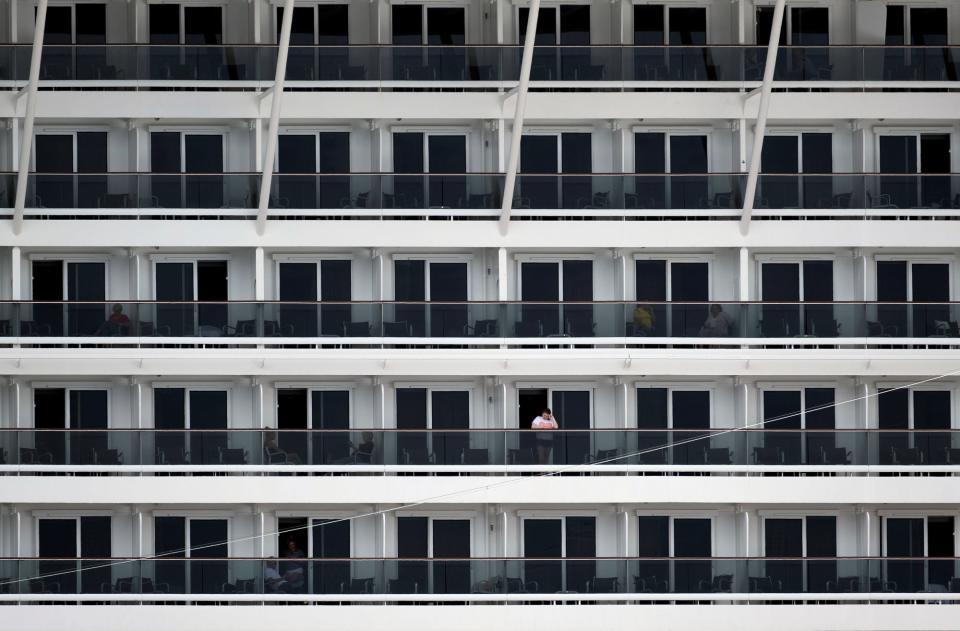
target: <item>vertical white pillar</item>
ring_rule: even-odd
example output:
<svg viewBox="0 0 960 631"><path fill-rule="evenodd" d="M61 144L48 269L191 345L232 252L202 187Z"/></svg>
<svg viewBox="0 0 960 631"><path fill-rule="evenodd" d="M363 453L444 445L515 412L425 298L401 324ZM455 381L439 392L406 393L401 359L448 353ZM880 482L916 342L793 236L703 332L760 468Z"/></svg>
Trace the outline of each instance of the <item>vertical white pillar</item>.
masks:
<svg viewBox="0 0 960 631"><path fill-rule="evenodd" d="M262 4L259 0L254 0L250 3L252 4L253 18L253 27L252 38L254 44L262 44L262 22L263 18L262 11ZM272 9L272 5L269 5Z"/></svg>
<svg viewBox="0 0 960 631"><path fill-rule="evenodd" d="M26 199L26 189L32 146L38 84L47 8L47 0L37 0L36 19L27 93L26 106L20 150L16 190L13 229L15 234L19 234L22 229L23 216Z"/></svg>
<svg viewBox="0 0 960 631"><path fill-rule="evenodd" d="M749 267L750 263L749 254L749 249L742 246L739 250L738 280L737 291L737 300L742 301L748 301L750 296L749 279Z"/></svg>
<svg viewBox="0 0 960 631"><path fill-rule="evenodd" d="M506 247L499 247L498 252L497 269L498 277L497 300L503 302L509 300L509 267L507 251Z"/></svg>
<svg viewBox="0 0 960 631"><path fill-rule="evenodd" d="M22 408L21 397L21 384L19 381L15 381L13 385L14 409L14 428L19 428L21 425L21 412Z"/></svg>
<svg viewBox="0 0 960 631"><path fill-rule="evenodd" d="M12 284L11 299L15 301L22 300L22 272L21 267L22 261L21 250L19 246L15 246L11 248L11 280Z"/></svg>
<svg viewBox="0 0 960 631"><path fill-rule="evenodd" d="M255 247L255 275L254 284L255 295L254 297L256 301L265 301L265 267L264 252L262 247Z"/></svg>
<svg viewBox="0 0 960 631"><path fill-rule="evenodd" d="M737 129L739 152L739 172L744 173L747 171L747 149L746 128L747 126L746 119L742 118L738 120Z"/></svg>
<svg viewBox="0 0 960 631"><path fill-rule="evenodd" d="M11 44L15 44L18 43L18 2L14 1L9 2L10 10L9 16L10 18L10 31L9 35Z"/></svg>
<svg viewBox="0 0 960 631"><path fill-rule="evenodd" d="M142 414L142 392L143 386L138 380L133 383L134 394L133 398L134 412L134 427L138 429L143 429Z"/></svg>
<svg viewBox="0 0 960 631"><path fill-rule="evenodd" d="M505 142L505 122L502 118L497 120L497 173L504 173L506 169Z"/></svg>

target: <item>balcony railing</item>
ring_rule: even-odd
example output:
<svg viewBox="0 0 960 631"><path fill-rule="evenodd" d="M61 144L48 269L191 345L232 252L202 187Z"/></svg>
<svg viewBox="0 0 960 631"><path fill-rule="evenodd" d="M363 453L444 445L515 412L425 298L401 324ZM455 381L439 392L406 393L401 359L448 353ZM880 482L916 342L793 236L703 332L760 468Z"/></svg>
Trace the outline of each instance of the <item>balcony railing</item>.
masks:
<svg viewBox="0 0 960 631"><path fill-rule="evenodd" d="M234 346L296 344L323 346L407 346L421 344L490 347L509 345L555 345L584 344L612 347L659 345L732 346L750 344L769 346L824 346L863 347L913 344L951 346L960 344L960 303L784 302L378 302L44 302L0 302L0 344L88 344L116 346L153 346L171 343Z"/></svg>
<svg viewBox="0 0 960 631"><path fill-rule="evenodd" d="M278 47L257 45L175 45L111 44L107 45L46 45L41 56L40 80L47 83L125 87L195 83L241 87L257 87L273 81ZM389 88L422 84L468 85L476 88L497 89L518 80L522 46L420 46L356 45L348 46L290 46L286 81L304 84L328 84L342 88ZM656 46L598 45L590 46L536 46L530 75L534 82L594 85L612 84L626 88L642 84L667 86L680 83L706 83L716 87L738 88L743 83L760 83L767 53L766 46ZM947 84L960 80L960 47L886 46L780 46L775 80L787 83L908 83L927 82ZM31 50L29 45L0 45L0 81L23 82L28 79Z"/></svg>
<svg viewBox="0 0 960 631"><path fill-rule="evenodd" d="M347 174L275 174L268 211L272 217L332 216L337 218L396 215L499 218L505 175L492 173L440 174L351 173ZM64 174L34 173L27 180L26 207L28 216L172 216L186 214L241 218L256 215L261 175L254 173L146 173ZM641 217L677 216L738 217L741 212L746 174L520 174L512 206L514 216ZM859 216L960 215L960 174L870 174L761 174L754 213L757 217L794 215L850 218ZM13 208L16 174L0 172L0 207Z"/></svg>
<svg viewBox="0 0 960 631"><path fill-rule="evenodd" d="M572 601L576 602L694 600L700 601L893 600L909 595L910 601L960 601L960 558L893 558L835 557L813 558L709 558L597 558L343 559L169 558L0 559L0 600L176 601L184 596L208 596L199 600L396 601L467 602L515 601L533 603Z"/></svg>
<svg viewBox="0 0 960 631"><path fill-rule="evenodd" d="M134 475L159 472L230 473L275 475L293 471L387 475L399 473L456 473L460 475L515 475L525 472L569 472L597 475L632 473L695 472L727 475L763 472L813 474L898 474L960 473L960 430L951 430L947 418L943 429L909 430L774 429L775 425L799 424L799 417L750 428L682 430L668 429L562 429L554 431L482 429L442 430L354 429L333 430L220 429L216 430L98 429L62 430L28 429L0 429L0 474L66 473L83 470Z"/></svg>

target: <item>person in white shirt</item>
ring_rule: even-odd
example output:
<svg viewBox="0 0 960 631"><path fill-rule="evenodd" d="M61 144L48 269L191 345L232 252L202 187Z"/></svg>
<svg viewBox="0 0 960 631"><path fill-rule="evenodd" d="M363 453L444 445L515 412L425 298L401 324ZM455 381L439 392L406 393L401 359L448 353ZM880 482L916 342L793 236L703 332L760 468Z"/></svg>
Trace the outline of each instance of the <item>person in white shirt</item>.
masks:
<svg viewBox="0 0 960 631"><path fill-rule="evenodd" d="M713 304L710 308L709 313L700 330L700 337L725 337L729 336L730 330L734 323L733 318L723 310L721 306L717 304Z"/></svg>
<svg viewBox="0 0 960 631"><path fill-rule="evenodd" d="M531 428L538 431L536 437L537 452L539 464L549 464L553 445L553 433L547 430L555 429L559 429L559 424L549 408L545 408L531 423Z"/></svg>

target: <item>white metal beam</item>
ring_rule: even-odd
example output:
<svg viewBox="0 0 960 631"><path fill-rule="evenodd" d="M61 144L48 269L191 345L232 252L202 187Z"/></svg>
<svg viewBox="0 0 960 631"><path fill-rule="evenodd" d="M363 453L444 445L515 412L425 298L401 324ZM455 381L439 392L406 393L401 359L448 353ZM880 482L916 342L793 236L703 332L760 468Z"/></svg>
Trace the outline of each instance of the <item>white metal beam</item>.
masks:
<svg viewBox="0 0 960 631"><path fill-rule="evenodd" d="M257 232L262 235L265 230L268 210L278 134L279 120L292 23L294 0L285 0L277 58L277 62L273 92L265 155L264 154L257 218Z"/></svg>
<svg viewBox="0 0 960 631"><path fill-rule="evenodd" d="M516 94L516 100L509 158L504 186L500 220L501 230L505 232L509 222L518 167L522 135L534 45L540 5L540 0L531 0L522 56L518 88Z"/></svg>
<svg viewBox="0 0 960 631"><path fill-rule="evenodd" d="M33 139L33 131L36 107L36 101L47 8L47 0L38 0L30 69L26 98L26 108L21 139L14 213L13 230L15 234L19 234L22 229L28 175Z"/></svg>
<svg viewBox="0 0 960 631"><path fill-rule="evenodd" d="M772 86L785 8L785 0L777 0L774 11L760 96L760 100L754 133L753 151L750 157L750 164L748 173L741 220L741 226L744 231L748 228L754 206L766 125L769 109Z"/></svg>

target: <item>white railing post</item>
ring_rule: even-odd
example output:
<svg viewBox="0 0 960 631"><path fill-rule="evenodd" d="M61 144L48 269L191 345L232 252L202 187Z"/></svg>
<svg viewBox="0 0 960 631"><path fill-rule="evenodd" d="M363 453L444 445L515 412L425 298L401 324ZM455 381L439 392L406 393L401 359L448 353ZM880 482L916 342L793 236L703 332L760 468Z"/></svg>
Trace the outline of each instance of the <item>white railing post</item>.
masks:
<svg viewBox="0 0 960 631"><path fill-rule="evenodd" d="M500 219L501 229L505 231L509 222L518 167L526 104L539 11L540 0L531 0L528 16L528 21L525 35L513 123L509 158L504 185Z"/></svg>
<svg viewBox="0 0 960 631"><path fill-rule="evenodd" d="M779 48L780 37L785 9L785 0L777 0L774 11L766 57L757 118L754 133L753 151L750 160L744 199L741 223L741 228L746 229L749 225L755 202L756 191L761 163L761 158L777 56Z"/></svg>
<svg viewBox="0 0 960 631"><path fill-rule="evenodd" d="M294 6L294 0L285 0L277 57L277 61L270 116L265 154L263 159L256 228L258 233L262 235L265 231L271 188L278 135L279 120L285 77Z"/></svg>
<svg viewBox="0 0 960 631"><path fill-rule="evenodd" d="M26 97L26 107L22 134L21 138L15 201L13 228L15 234L19 234L22 230L24 210L26 201L26 191L33 140L33 131L36 107L36 100L47 9L48 0L38 0L33 44L31 54L31 62Z"/></svg>

